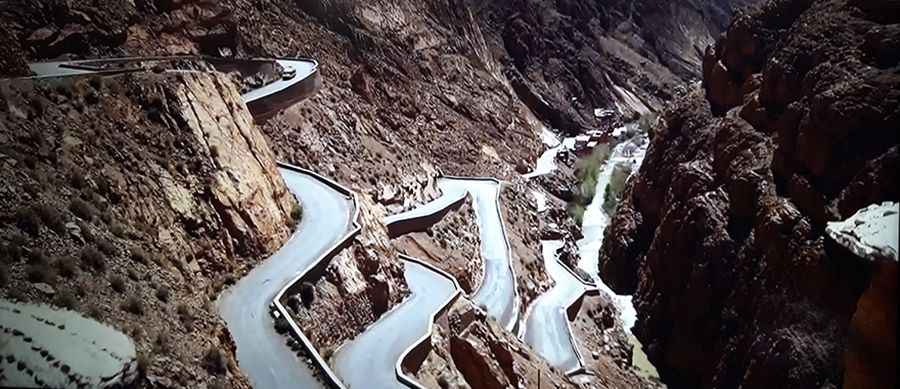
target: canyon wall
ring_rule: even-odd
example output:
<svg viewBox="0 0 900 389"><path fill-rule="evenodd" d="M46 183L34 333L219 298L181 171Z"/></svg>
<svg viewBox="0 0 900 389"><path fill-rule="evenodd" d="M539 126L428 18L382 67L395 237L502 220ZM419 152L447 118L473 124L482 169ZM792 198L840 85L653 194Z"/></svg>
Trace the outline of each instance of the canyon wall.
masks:
<svg viewBox="0 0 900 389"><path fill-rule="evenodd" d="M840 387L861 365L844 363L852 321L860 297L881 265L858 257L824 235L825 222L843 220L868 204L897 199L897 125L900 121L900 76L895 72L898 12L896 2L787 0L766 2L754 12L739 14L716 44L706 49L703 64L703 89L693 91L667 109L654 130L655 136L639 174L631 180L624 199L605 236L599 269L618 293L634 294L639 317L635 331L667 384L674 388L793 387ZM869 372L875 387L892 387L893 372ZM896 336L894 327L879 330Z"/></svg>
<svg viewBox="0 0 900 389"><path fill-rule="evenodd" d="M149 380L193 386L232 374L235 387L247 386L233 362L233 345L213 303L221 290L286 241L293 225L292 212L297 205L278 173L273 155L229 78L216 73L166 73L104 77L79 77L47 81L3 81L0 85L0 144L2 222L0 226L0 255L3 259L2 296L14 300L48 303L86 313L129 334L137 345L141 368Z"/></svg>

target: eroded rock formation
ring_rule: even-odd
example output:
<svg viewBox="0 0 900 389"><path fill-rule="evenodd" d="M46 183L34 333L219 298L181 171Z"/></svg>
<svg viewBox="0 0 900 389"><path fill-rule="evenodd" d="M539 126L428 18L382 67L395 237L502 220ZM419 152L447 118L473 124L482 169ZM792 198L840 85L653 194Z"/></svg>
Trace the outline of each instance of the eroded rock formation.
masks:
<svg viewBox="0 0 900 389"><path fill-rule="evenodd" d="M676 102L665 114L638 176L632 181L604 239L600 270L617 292L634 294L640 318L635 330L666 383L673 387L839 387L861 364L844 362L852 319L865 289L879 287L876 268L825 236L825 222L844 219L869 204L896 200L897 126L900 119L900 76L885 65L885 41L872 38L892 32L896 17L880 13L894 4L874 1L817 1L792 0L767 2L755 12L739 15L714 47L706 49L703 88Z"/></svg>

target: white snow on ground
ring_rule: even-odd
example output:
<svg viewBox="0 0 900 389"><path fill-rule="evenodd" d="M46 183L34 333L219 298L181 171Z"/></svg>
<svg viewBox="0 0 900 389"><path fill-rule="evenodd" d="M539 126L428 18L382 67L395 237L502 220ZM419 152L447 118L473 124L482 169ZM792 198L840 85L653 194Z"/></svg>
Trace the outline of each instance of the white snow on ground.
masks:
<svg viewBox="0 0 900 389"><path fill-rule="evenodd" d="M862 209L846 220L837 222L829 222L826 228L826 233L833 239L861 257L873 260L880 259L898 261L898 213L900 213L900 204L893 202L885 202L880 204L874 204Z"/></svg>

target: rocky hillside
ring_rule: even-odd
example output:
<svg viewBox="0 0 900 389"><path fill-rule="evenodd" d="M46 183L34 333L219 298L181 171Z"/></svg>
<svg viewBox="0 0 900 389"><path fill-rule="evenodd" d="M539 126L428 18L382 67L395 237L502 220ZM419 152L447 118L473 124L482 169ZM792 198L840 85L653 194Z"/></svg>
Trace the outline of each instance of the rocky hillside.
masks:
<svg viewBox="0 0 900 389"><path fill-rule="evenodd" d="M704 53L703 87L668 108L655 129L656 135L638 176L630 183L626 197L606 234L601 257L601 271L619 293L634 293L639 315L636 331L666 383L675 388L792 387L893 387L893 366L846 362L849 335L860 331L850 325L861 295L873 279L884 281L879 264L858 258L825 235L826 222L843 220L869 204L898 199L896 171L898 166L897 125L900 120L900 77L897 73L897 2L856 0L834 1L784 0L767 2L756 11L738 15L723 36ZM895 326L876 321L883 338L870 338L874 343L896 339ZM867 360L896 360L895 350ZM863 374L864 380L849 379Z"/></svg>
<svg viewBox="0 0 900 389"><path fill-rule="evenodd" d="M161 74L76 78L43 82L5 81L0 85L0 157L2 184L0 188L0 255L2 259L2 297L27 302L44 302L83 312L130 335L137 345L140 366L151 382L175 382L189 387L226 378L239 387L247 385L233 362L231 340L212 303L221 290L286 240L294 222L291 215L297 205L278 173L273 155L228 78L210 73Z"/></svg>
<svg viewBox="0 0 900 389"><path fill-rule="evenodd" d="M659 106L685 89L680 85L701 75L702 50L725 26L734 8L746 0L666 2L658 0L595 2L533 0L525 1L499 0L485 4L463 0L435 1L278 0L265 2L249 0L197 1L119 0L102 3L47 0L21 2L0 0L1 53L12 53L0 69L4 75L25 75L24 60L33 61L63 56L94 57L188 53L229 56L303 55L319 59L324 83L317 95L260 126L277 158L319 171L358 191L371 222L427 199L423 195L438 170L448 174L490 176L513 181L544 149L537 135L544 126L573 134L592 128L608 128ZM392 291L377 307L353 293L325 293L335 285L324 277L316 286L319 294L344 298L312 314L309 332L331 347L355 335L404 294L405 287L376 289ZM539 234L531 223L537 220L524 182L514 195L504 195L504 205L515 217L508 218L516 247L515 267L520 270L520 294L533 298L548 278L540 261ZM391 250L368 250L389 244L367 227L353 250L354 258L342 257L327 273L335 275L356 267L382 270L392 278L402 273ZM621 350L603 364L630 376ZM490 344L484 331L464 332L474 337L471 344ZM348 324L336 338L327 327L331 322ZM596 360L607 347L622 348L619 343L597 345ZM595 109L610 109L613 117L595 118ZM477 243L469 242L460 251L477 252ZM636 379L627 377L624 381L608 380L626 387ZM450 372L456 382L464 382L463 372ZM219 230L200 225L198 234ZM537 359L526 347L522 359ZM351 313L339 307L352 304L358 308ZM186 140L178 147L200 147ZM482 317L475 326L489 328ZM521 376L534 376L535 371L524 371Z"/></svg>

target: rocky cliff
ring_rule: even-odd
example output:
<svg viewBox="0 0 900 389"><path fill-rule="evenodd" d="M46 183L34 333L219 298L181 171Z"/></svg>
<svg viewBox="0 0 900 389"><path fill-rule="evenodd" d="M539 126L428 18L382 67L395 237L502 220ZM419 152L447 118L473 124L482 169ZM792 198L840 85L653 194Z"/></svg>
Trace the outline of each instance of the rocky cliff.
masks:
<svg viewBox="0 0 900 389"><path fill-rule="evenodd" d="M236 387L247 386L234 364L230 338L212 303L221 290L287 239L293 223L291 212L297 204L279 176L273 155L228 77L213 73L166 73L99 78L74 78L40 82L4 80L0 87L0 160L2 167L0 245L3 260L2 295L13 300L45 302L84 313L127 332L137 345L141 367L150 383L194 386L230 376Z"/></svg>
<svg viewBox="0 0 900 389"><path fill-rule="evenodd" d="M731 388L736 387L892 387L894 374L878 364L865 366L845 358L853 314L866 303L859 299L865 289L888 290L878 265L860 258L825 235L826 222L845 219L869 204L897 199L897 124L900 117L900 77L896 72L897 2L788 0L767 2L753 12L739 14L716 44L706 49L703 61L703 90L696 90L670 107L655 128L656 134L640 172L631 182L603 243L600 270L619 293L634 293L639 316L636 332L666 383L673 387ZM844 378L862 373L870 379L851 384ZM890 338L896 326L876 329Z"/></svg>

